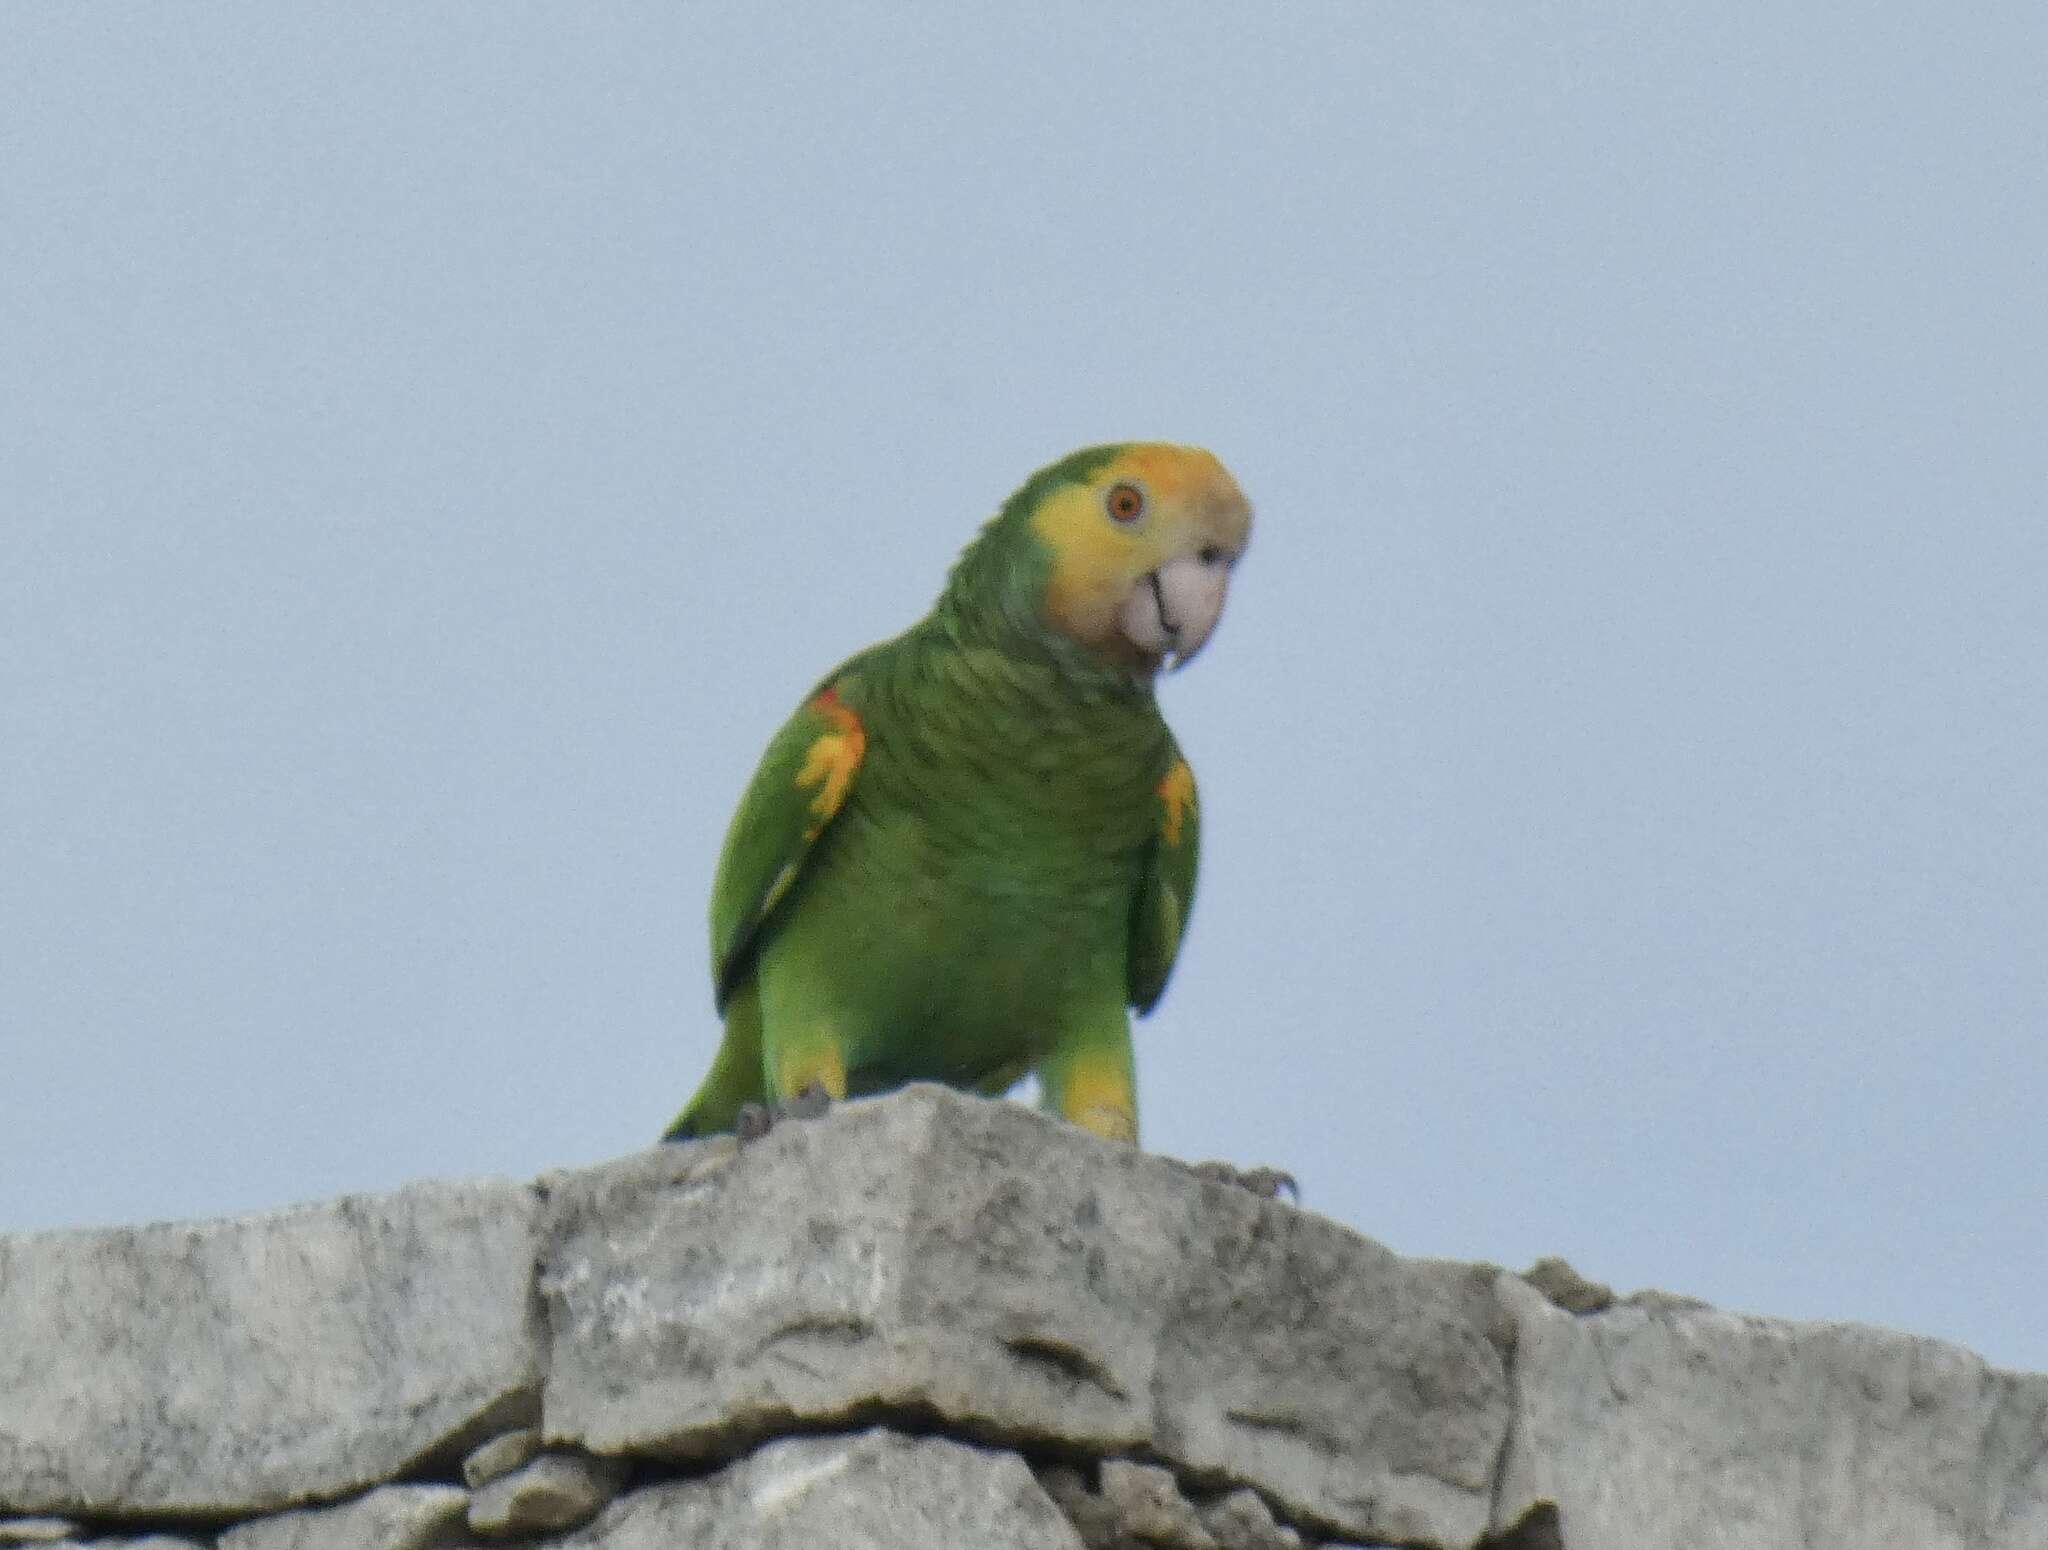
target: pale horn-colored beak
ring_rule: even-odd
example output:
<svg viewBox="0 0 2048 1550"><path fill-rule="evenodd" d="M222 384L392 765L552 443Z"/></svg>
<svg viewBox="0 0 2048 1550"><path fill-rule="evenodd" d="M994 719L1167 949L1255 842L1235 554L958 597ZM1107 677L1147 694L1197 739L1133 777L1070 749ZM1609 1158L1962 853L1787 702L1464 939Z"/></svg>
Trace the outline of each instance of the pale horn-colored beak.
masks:
<svg viewBox="0 0 2048 1550"><path fill-rule="evenodd" d="M1184 666L1204 645L1221 617L1233 556L1213 548L1200 555L1182 555L1169 560L1140 580L1119 611L1119 624L1126 637L1145 654L1162 659L1171 658L1170 667Z"/></svg>

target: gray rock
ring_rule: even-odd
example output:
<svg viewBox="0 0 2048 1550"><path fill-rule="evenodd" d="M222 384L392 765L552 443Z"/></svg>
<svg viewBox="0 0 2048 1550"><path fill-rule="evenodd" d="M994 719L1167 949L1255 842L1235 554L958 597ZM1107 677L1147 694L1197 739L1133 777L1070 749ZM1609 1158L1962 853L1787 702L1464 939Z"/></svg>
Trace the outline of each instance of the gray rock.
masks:
<svg viewBox="0 0 2048 1550"><path fill-rule="evenodd" d="M218 1536L217 1550L431 1550L461 1542L468 1493L454 1486L396 1485L375 1490L355 1500L334 1506L290 1511L237 1525Z"/></svg>
<svg viewBox="0 0 2048 1550"><path fill-rule="evenodd" d="M1165 1468L1119 1459L1105 1460L1100 1469L1100 1494L1111 1509L1123 1535L1162 1550L1218 1550L1217 1543L1182 1492L1173 1473Z"/></svg>
<svg viewBox="0 0 2048 1550"><path fill-rule="evenodd" d="M1301 1550L1303 1542L1300 1535L1292 1528L1277 1522L1265 1501L1250 1489L1240 1488L1220 1498L1202 1505L1199 1510L1203 1525L1224 1550Z"/></svg>
<svg viewBox="0 0 2048 1550"><path fill-rule="evenodd" d="M489 1482L471 1498L467 1521L472 1532L493 1538L554 1533L587 1523L617 1495L626 1473L623 1463L570 1453L545 1453L518 1469Z"/></svg>
<svg viewBox="0 0 2048 1550"><path fill-rule="evenodd" d="M492 1181L421 1183L385 1197L354 1197L236 1220L2 1237L0 1244L0 1508L98 1518L179 1514L232 1517L345 1494L392 1477L430 1455L532 1413L539 1369L529 1301L535 1196L529 1187Z"/></svg>
<svg viewBox="0 0 2048 1550"><path fill-rule="evenodd" d="M1586 1279L1562 1257L1550 1256L1537 1260L1522 1277L1565 1312L1578 1314L1602 1311L1616 1302L1612 1287Z"/></svg>
<svg viewBox="0 0 2048 1550"><path fill-rule="evenodd" d="M1711 1305L1702 1299L1656 1288L1642 1288L1618 1300L1624 1304L1654 1313L1678 1313L1711 1309Z"/></svg>
<svg viewBox="0 0 2048 1550"><path fill-rule="evenodd" d="M250 1517L220 1534L218 1550L425 1550L490 1534L560 1533L616 1490L623 1466L533 1450L532 1419L555 1446L719 1465L716 1473L633 1492L551 1547L979 1545L1105 1550L1294 1550L1329 1538L1493 1550L1869 1550L2039 1550L2048 1543L2048 1377L2000 1373L1956 1348L1877 1330L1740 1317L1654 1291L1615 1302L1560 1264L1518 1278L1492 1268L1405 1260L1323 1219L1007 1105L924 1087L783 1126L743 1151L727 1140L672 1147L527 1187L443 1183L236 1221L0 1239L0 1542L82 1550L80 1527ZM872 1433L771 1440L779 1429L853 1428L895 1416L995 1446ZM406 1484L315 1510L277 1511L461 1462L481 1490ZM92 1540L94 1550L199 1550L194 1541L164 1535ZM1086 1463L1032 1475L1007 1443Z"/></svg>
<svg viewBox="0 0 2048 1550"><path fill-rule="evenodd" d="M473 1489L479 1488L527 1463L539 1453L542 1443L539 1427L524 1427L505 1432L478 1447L463 1460L462 1471L465 1483Z"/></svg>
<svg viewBox="0 0 2048 1550"><path fill-rule="evenodd" d="M1501 1294L1516 1326L1516 1418L1504 1461L1495 1523L1504 1526L1540 1499L1555 1500L1570 1550L1866 1550L1873 1546L1911 1546L1915 1550L2037 1550L2048 1543L2048 1377L1998 1373L1969 1353L1937 1342L1860 1326L1792 1323L1724 1313L1672 1301L1634 1302L1582 1318L1564 1314L1515 1277L1501 1277Z"/></svg>
<svg viewBox="0 0 2048 1550"><path fill-rule="evenodd" d="M80 1532L78 1524L66 1519L48 1516L0 1518L0 1546L56 1543L71 1539Z"/></svg>
<svg viewBox="0 0 2048 1550"><path fill-rule="evenodd" d="M1564 1550L1559 1512L1553 1502L1543 1501L1534 1504L1510 1526L1491 1532L1474 1550Z"/></svg>
<svg viewBox="0 0 2048 1550"><path fill-rule="evenodd" d="M796 1550L958 1550L1083 1550L1080 1540L1017 1455L938 1439L914 1440L878 1429L860 1435L795 1438L774 1442L723 1471L702 1479L650 1487L621 1497L591 1525L550 1545L549 1550Z"/></svg>
<svg viewBox="0 0 2048 1550"><path fill-rule="evenodd" d="M1078 1469L1056 1465L1041 1472L1040 1482L1074 1526L1089 1550L1225 1550L1169 1469L1128 1460L1104 1460L1098 1469L1099 1485L1091 1486ZM1237 1493L1257 1501L1256 1494L1247 1490ZM1220 1521L1235 1521L1228 1513Z"/></svg>
<svg viewBox="0 0 2048 1550"><path fill-rule="evenodd" d="M1056 1465L1037 1471L1040 1484L1075 1529L1086 1550L1120 1550L1122 1537L1115 1510L1087 1481L1080 1471L1072 1466Z"/></svg>
<svg viewBox="0 0 2048 1550"><path fill-rule="evenodd" d="M1296 1530L1277 1521L1268 1505L1255 1491L1243 1487L1198 1503L1191 1502L1170 1470L1123 1460L1107 1460L1101 1464L1099 1490L1076 1467L1057 1465L1040 1470L1040 1482L1076 1528L1088 1550L1300 1550L1305 1542Z"/></svg>
<svg viewBox="0 0 2048 1550"><path fill-rule="evenodd" d="M669 1147L601 1168L549 1178L543 1284L550 1326L545 1432L599 1453L707 1457L794 1423L837 1425L898 1413L931 1416L990 1441L1035 1437L1102 1454L1149 1452L1191 1476L1254 1485L1298 1521L1357 1537L1468 1545L1484 1528L1509 1410L1504 1364L1487 1334L1496 1315L1490 1272L1400 1257L1338 1225L1011 1105L922 1085L886 1098L840 1104L820 1120L780 1127L742 1151L726 1140Z"/></svg>

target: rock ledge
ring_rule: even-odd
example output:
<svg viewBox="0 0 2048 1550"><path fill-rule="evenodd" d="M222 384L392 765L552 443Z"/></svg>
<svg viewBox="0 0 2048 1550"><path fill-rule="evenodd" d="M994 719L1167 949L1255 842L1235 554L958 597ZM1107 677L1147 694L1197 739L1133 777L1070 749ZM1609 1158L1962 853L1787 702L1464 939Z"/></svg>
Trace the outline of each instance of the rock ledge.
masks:
<svg viewBox="0 0 2048 1550"><path fill-rule="evenodd" d="M2048 1541L2048 1376L2000 1373L1960 1348L1873 1329L1738 1317L1673 1298L1615 1299L1557 1262L1526 1280L1493 1267L1405 1259L1331 1221L1006 1104L921 1086L777 1129L743 1149L727 1138L655 1150L535 1182L430 1183L237 1220L0 1238L0 1543L218 1546L224 1550L412 1550L493 1540L617 1550L644 1544L1115 1547L1248 1550L1339 1544L1621 1550L1911 1545L1923 1550L2037 1550Z"/></svg>

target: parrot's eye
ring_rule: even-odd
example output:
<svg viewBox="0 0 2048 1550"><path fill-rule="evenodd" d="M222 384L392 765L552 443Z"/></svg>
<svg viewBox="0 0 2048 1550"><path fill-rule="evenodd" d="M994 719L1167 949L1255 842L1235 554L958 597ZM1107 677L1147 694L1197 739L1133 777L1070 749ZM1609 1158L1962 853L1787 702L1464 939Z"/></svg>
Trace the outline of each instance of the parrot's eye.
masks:
<svg viewBox="0 0 2048 1550"><path fill-rule="evenodd" d="M1106 509L1111 517L1121 523L1132 523L1141 516L1146 508L1144 494L1136 486L1129 484L1117 484L1106 495Z"/></svg>

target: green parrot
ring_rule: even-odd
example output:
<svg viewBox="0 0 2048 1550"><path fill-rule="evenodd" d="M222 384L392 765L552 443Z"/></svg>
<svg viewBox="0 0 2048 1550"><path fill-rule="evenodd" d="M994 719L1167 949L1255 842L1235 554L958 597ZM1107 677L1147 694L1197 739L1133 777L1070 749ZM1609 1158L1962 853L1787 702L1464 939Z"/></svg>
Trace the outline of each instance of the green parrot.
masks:
<svg viewBox="0 0 2048 1550"><path fill-rule="evenodd" d="M1160 443L1087 447L1031 475L959 556L931 613L900 635L857 654L826 676L770 742L726 834L710 902L711 968L724 1036L701 1086L664 1135L669 1141L734 1130L744 1107L872 1093L924 1078L996 1096L1035 1071L1047 1108L1105 1137L1137 1139L1130 1009L1148 1013L1161 997L1185 931L1196 879L1199 823L1195 782L1155 701L1155 674L1192 658L1212 633L1249 534L1251 509L1232 477L1208 451Z"/></svg>

